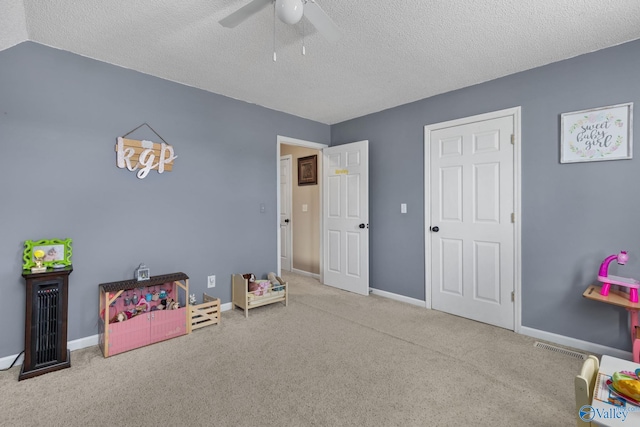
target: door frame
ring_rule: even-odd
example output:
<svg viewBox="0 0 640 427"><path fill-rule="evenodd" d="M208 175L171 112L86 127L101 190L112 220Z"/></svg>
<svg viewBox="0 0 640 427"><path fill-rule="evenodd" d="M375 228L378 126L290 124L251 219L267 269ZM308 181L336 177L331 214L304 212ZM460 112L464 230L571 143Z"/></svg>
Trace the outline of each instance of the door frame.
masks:
<svg viewBox="0 0 640 427"><path fill-rule="evenodd" d="M319 150L321 156L323 149L330 146L325 144L277 135L276 152L277 165L276 176L276 198L277 246L277 273L279 276L282 274L280 256L281 250L280 215L280 205L281 201L280 186L280 170L281 144L290 145L294 145ZM323 283L323 267L324 263L323 256L323 242L320 238L319 258L320 278L320 282ZM319 193L318 208L322 214L323 211L323 202L322 176L318 176ZM320 213L319 231L321 237L324 225L322 216ZM294 270L293 265L293 252L291 255L292 271ZM292 168L295 167L292 163Z"/></svg>
<svg viewBox="0 0 640 427"><path fill-rule="evenodd" d="M514 290L515 294L514 309L514 332L519 333L521 329L521 305L522 301L521 278L522 265L521 260L521 126L521 106L511 108L428 125L424 126L424 208L425 220L424 224L425 260L425 305L427 309L432 309L431 297L432 293L431 272L431 241L432 235L429 231L429 225L431 221L430 202L431 198L430 177L430 157L431 132L444 128L453 127L480 121L489 120L512 115L514 124L514 182L514 217L515 221L514 228Z"/></svg>

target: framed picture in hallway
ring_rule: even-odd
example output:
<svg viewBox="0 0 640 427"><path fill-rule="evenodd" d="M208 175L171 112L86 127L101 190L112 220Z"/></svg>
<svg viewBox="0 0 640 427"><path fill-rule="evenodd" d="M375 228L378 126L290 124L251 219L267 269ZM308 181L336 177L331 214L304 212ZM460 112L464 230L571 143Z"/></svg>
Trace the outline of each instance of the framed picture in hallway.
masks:
<svg viewBox="0 0 640 427"><path fill-rule="evenodd" d="M591 109L561 114L561 163L581 162L611 160L632 159L632 113L633 103L622 104Z"/></svg>
<svg viewBox="0 0 640 427"><path fill-rule="evenodd" d="M317 155L309 156L298 158L298 186L311 185L317 185Z"/></svg>

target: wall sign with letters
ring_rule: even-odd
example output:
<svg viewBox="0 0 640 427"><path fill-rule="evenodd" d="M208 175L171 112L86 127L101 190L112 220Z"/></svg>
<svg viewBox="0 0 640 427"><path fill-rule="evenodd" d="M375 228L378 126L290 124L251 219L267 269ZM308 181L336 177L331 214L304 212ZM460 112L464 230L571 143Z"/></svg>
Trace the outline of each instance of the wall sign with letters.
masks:
<svg viewBox="0 0 640 427"><path fill-rule="evenodd" d="M125 168L131 171L137 171L136 176L140 179L144 179L151 170L156 170L160 173L172 170L173 162L177 157L172 146L165 143L156 143L142 139L142 141L118 137L115 149L117 156L117 168Z"/></svg>
<svg viewBox="0 0 640 427"><path fill-rule="evenodd" d="M622 104L579 111L561 114L562 134L561 146L561 163L627 159L632 159L632 113L633 103Z"/></svg>

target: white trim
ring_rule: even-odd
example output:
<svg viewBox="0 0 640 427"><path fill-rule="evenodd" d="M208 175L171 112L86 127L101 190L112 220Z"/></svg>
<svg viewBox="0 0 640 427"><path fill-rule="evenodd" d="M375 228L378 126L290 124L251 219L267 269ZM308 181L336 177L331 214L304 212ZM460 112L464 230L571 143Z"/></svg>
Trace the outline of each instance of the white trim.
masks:
<svg viewBox="0 0 640 427"><path fill-rule="evenodd" d="M522 241L521 236L522 212L521 195L522 191L521 184L521 141L521 107L519 106L508 110L513 112L514 120L514 186L514 211L515 221L514 230L515 234L514 257L514 275L515 279L514 288L515 293L514 310L514 332L521 333L522 323L521 313L522 303Z"/></svg>
<svg viewBox="0 0 640 427"><path fill-rule="evenodd" d="M418 299L412 298L397 294L373 288L370 288L370 291L372 294L387 298L401 302L421 307L425 307L425 301L420 300Z"/></svg>
<svg viewBox="0 0 640 427"><path fill-rule="evenodd" d="M71 341L67 342L67 348L69 351L73 351L89 347L98 345L99 341L99 336L98 334L86 337ZM5 369L9 367L16 357L18 355L12 355L0 359L0 369ZM22 364L24 360L24 356L22 354L19 359L14 366L18 366Z"/></svg>
<svg viewBox="0 0 640 427"><path fill-rule="evenodd" d="M329 146L328 144L323 144L289 137L278 135L277 140L278 144L294 145L321 150Z"/></svg>
<svg viewBox="0 0 640 427"><path fill-rule="evenodd" d="M425 224L424 228L425 258L425 308L432 309L431 294L432 289L430 276L431 244L431 234L428 229L431 223L430 206L430 156L431 132L442 128L453 127L474 122L488 120L508 116L513 116L514 132L514 212L515 216L514 233L514 289L515 293L514 312L514 331L519 333L522 327L521 322L521 273L522 269L521 258L521 147L521 106L506 109L454 120L424 126L424 204Z"/></svg>
<svg viewBox="0 0 640 427"><path fill-rule="evenodd" d="M94 335L67 342L67 347L69 351L74 351L93 346L97 346L99 343L99 335ZM16 354L13 355L4 357L5 358L0 358L0 369L7 369L18 355ZM232 302L228 302L230 303L221 304L221 312L232 310L233 306ZM20 354L20 357L13 366L18 366L22 365L24 360L24 356Z"/></svg>
<svg viewBox="0 0 640 427"><path fill-rule="evenodd" d="M424 231L425 258L424 262L425 286L425 307L432 310L431 293L431 237L429 232L429 228L431 223L430 198L431 194L430 189L430 158L431 132L431 127L425 125L424 130L424 142L423 146L424 154L424 163L423 167L424 177Z"/></svg>
<svg viewBox="0 0 640 427"><path fill-rule="evenodd" d="M520 334L547 341L553 343L599 355L608 355L628 360L632 360L632 353L630 352L593 343L564 336L523 326L520 329Z"/></svg>
<svg viewBox="0 0 640 427"><path fill-rule="evenodd" d="M424 154L424 162L423 166L424 180L424 227L423 227L425 251L424 269L425 291L425 307L432 310L431 293L431 239L429 229L431 222L430 199L430 159L431 129L428 125L424 127L424 142L423 146Z"/></svg>
<svg viewBox="0 0 640 427"><path fill-rule="evenodd" d="M277 240L277 275L282 276L280 257L281 246L280 225L280 179L279 160L281 156L281 144L302 146L308 148L316 149L322 152L323 149L328 147L328 145L279 135L277 135L276 154L277 164L276 175L276 196ZM318 207L323 213L323 196L322 179L318 175L319 195ZM319 259L319 267L321 272L323 271L323 239L320 237ZM321 213L319 217L320 236L322 236L323 226L323 217ZM322 284L322 272L319 279ZM293 268L293 257L292 259L292 270ZM320 171L320 165L317 170Z"/></svg>
<svg viewBox="0 0 640 427"><path fill-rule="evenodd" d="M2 358L0 358L0 369L8 369L11 364L14 360L16 358L17 354L16 354ZM18 366L22 365L24 360L24 356L20 354L20 357L13 366Z"/></svg>
<svg viewBox="0 0 640 427"><path fill-rule="evenodd" d="M68 350L73 351L81 349L92 346L95 346L99 344L99 334L94 335L82 338L68 342L67 346Z"/></svg>
<svg viewBox="0 0 640 427"><path fill-rule="evenodd" d="M521 326L519 333L523 335L571 348L578 349L593 354L601 355L605 354L616 357L628 360L632 358L631 352L626 351L593 343L532 328ZM421 307L425 307L425 301L417 299L411 298L380 290L374 288L370 288L372 294Z"/></svg>
<svg viewBox="0 0 640 427"><path fill-rule="evenodd" d="M631 352L626 351L572 338L527 327L521 327L520 332L523 335L543 340L560 345L581 350L600 355L606 354L612 356L624 359L631 359ZM379 296L421 307L425 307L425 301L417 299L411 298L380 290L374 288L370 288L372 293ZM68 349L72 351L96 345L98 345L98 334L68 342ZM7 369L18 355L14 354L0 359L0 369ZM221 304L221 312L229 311L233 309L233 304L230 302ZM24 357L21 355L19 359L14 366L22 365Z"/></svg>
<svg viewBox="0 0 640 427"><path fill-rule="evenodd" d="M303 270L296 269L292 267L292 268L291 272L300 275L317 279L318 280L320 280L320 274L308 272Z"/></svg>

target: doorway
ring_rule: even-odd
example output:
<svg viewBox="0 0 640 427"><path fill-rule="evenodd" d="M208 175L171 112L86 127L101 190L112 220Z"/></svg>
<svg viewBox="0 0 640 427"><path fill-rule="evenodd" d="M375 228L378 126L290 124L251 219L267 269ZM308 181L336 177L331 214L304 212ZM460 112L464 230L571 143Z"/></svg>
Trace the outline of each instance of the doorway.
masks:
<svg viewBox="0 0 640 427"><path fill-rule="evenodd" d="M321 231L322 227L322 149L328 147L328 145L286 137L278 136L277 143L277 152L279 168L277 175L277 202L278 210L277 214L278 222L277 244L278 258L278 275L284 270L316 278L322 282L322 268L323 264ZM298 185L298 159L316 155L317 173L317 178L314 184ZM291 177L289 188L284 188L282 181L282 159L286 156L290 156L291 160L290 167ZM290 204L291 208L290 217L284 218L282 205L286 202L287 195L282 193L289 189L291 193ZM289 254L290 258L290 264L283 256L287 248L287 238L291 243Z"/></svg>
<svg viewBox="0 0 640 427"><path fill-rule="evenodd" d="M425 229L426 303L427 307L512 330L519 330L520 320L520 107L427 126L425 126Z"/></svg>

